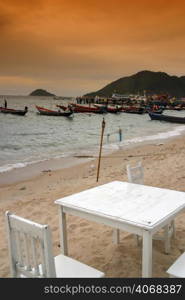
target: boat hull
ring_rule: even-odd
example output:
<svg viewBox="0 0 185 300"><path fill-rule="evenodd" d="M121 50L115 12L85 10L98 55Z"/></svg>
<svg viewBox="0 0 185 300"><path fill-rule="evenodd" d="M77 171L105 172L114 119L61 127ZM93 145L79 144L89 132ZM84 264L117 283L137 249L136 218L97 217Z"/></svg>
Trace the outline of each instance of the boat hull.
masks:
<svg viewBox="0 0 185 300"><path fill-rule="evenodd" d="M123 108L119 107L113 107L106 105L102 105L94 104L95 107L100 109L105 113L117 113L121 112L121 109Z"/></svg>
<svg viewBox="0 0 185 300"><path fill-rule="evenodd" d="M11 114L24 116L27 112L27 110L19 110L11 109L0 107L0 112L6 114Z"/></svg>
<svg viewBox="0 0 185 300"><path fill-rule="evenodd" d="M152 120L167 121L167 122L176 123L185 124L185 117L178 117L166 115L154 113L149 113L149 115L151 119Z"/></svg>
<svg viewBox="0 0 185 300"><path fill-rule="evenodd" d="M120 111L124 113L139 114L143 114L144 113L144 109L123 109Z"/></svg>
<svg viewBox="0 0 185 300"><path fill-rule="evenodd" d="M96 113L100 114L105 113L104 109L103 109L100 107L92 107L84 106L76 104L71 104L72 106L73 111L76 113Z"/></svg>
<svg viewBox="0 0 185 300"><path fill-rule="evenodd" d="M40 115L51 116L64 116L68 117L72 115L73 113L73 111L65 111L63 112L50 110L42 107L36 106L37 109Z"/></svg>

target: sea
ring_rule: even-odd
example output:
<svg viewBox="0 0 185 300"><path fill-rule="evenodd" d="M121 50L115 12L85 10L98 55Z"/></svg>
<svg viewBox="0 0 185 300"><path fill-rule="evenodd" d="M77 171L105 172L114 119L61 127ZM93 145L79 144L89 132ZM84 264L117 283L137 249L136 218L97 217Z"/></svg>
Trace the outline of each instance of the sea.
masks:
<svg viewBox="0 0 185 300"><path fill-rule="evenodd" d="M106 155L114 151L138 144L143 143L157 142L185 134L185 125L156 121L151 121L148 114L135 114L123 113L113 114L109 113L105 114L74 113L72 117L59 117L39 115L35 106L36 105L50 109L57 110L56 104L65 105L76 101L74 98L67 99L63 98L56 99L52 97L24 96L0 96L0 106L3 106L5 97L9 108L22 109L26 106L28 107L28 113L24 116L20 116L0 113L0 176L15 169L20 169L30 165L43 164L50 161L50 169L52 165L55 169L67 166L64 162L74 161L73 158L90 159L99 155L100 145L102 140L102 155ZM166 110L164 114L179 116L185 117L185 111L170 111ZM105 122L105 129L102 128L103 118Z"/></svg>

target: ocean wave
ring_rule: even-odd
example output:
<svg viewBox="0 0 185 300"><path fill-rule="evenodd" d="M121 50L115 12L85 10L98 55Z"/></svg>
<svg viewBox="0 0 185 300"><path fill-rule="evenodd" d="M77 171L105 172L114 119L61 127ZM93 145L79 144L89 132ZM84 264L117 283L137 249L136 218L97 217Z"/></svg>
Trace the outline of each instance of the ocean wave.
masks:
<svg viewBox="0 0 185 300"><path fill-rule="evenodd" d="M12 145L8 144L6 145L0 145L0 150L4 150L2 151L7 150L18 150L22 149L22 147L17 145Z"/></svg>
<svg viewBox="0 0 185 300"><path fill-rule="evenodd" d="M142 136L128 139L124 139L124 135L122 141L114 143L105 143L103 146L104 154L108 154L108 153L116 151L126 146L137 144L144 142L154 141L156 140L167 139L184 134L185 132L185 125L176 127L172 130L164 132L160 132L153 135ZM53 159L57 159L71 157L84 154L85 155L93 155L91 156L97 155L97 154L99 150L99 145L89 145L89 147L85 148L84 147L80 149L74 149L71 151L62 152L61 154L56 154L56 152L53 156L48 154L49 157L40 157L36 159L35 160L33 156L31 159L33 161L28 161L12 163L13 164L7 164L0 166L0 173L11 171L11 170L21 168L38 163L51 160ZM1 146L0 149L6 149L6 147L10 147L10 145L5 146ZM49 144L50 146L50 143L44 143L48 145Z"/></svg>
<svg viewBox="0 0 185 300"><path fill-rule="evenodd" d="M61 155L57 155L53 157L43 158L32 160L33 161L18 162L10 164L7 164L0 166L0 173L8 172L13 170L16 169L23 168L29 165L32 165L48 161L54 159L58 159L68 157L72 157L73 155L73 153L65 152L67 153L62 153Z"/></svg>
<svg viewBox="0 0 185 300"><path fill-rule="evenodd" d="M2 173L10 171L14 169L21 168L26 166L30 163L26 162L28 163L22 163L8 164L0 167L0 173Z"/></svg>
<svg viewBox="0 0 185 300"><path fill-rule="evenodd" d="M46 132L39 132L41 133L37 132L32 132L34 133L17 133L14 135L19 136L37 136L44 135L48 135L48 133Z"/></svg>
<svg viewBox="0 0 185 300"><path fill-rule="evenodd" d="M185 126L183 125L184 126L179 126L172 130L166 132L162 132L152 135L145 136L132 138L133 139L128 139L124 140L124 139L118 143L106 144L104 147L105 149L116 150L120 148L121 147L144 142L163 139L168 139L173 137L178 136L185 133Z"/></svg>

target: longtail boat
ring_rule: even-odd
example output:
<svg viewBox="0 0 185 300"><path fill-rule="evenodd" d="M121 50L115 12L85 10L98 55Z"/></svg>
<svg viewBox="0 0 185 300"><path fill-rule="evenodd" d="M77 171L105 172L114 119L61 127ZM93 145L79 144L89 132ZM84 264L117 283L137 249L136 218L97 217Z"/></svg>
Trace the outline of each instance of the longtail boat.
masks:
<svg viewBox="0 0 185 300"><path fill-rule="evenodd" d="M164 110L163 108L158 108L160 109L146 109L146 112L149 113L153 113L162 114Z"/></svg>
<svg viewBox="0 0 185 300"><path fill-rule="evenodd" d="M145 111L146 110L142 107L134 107L130 106L132 107L123 107L121 108L121 112L128 113L139 114L143 114Z"/></svg>
<svg viewBox="0 0 185 300"><path fill-rule="evenodd" d="M151 120L155 120L164 121L175 123L185 124L185 117L179 117L166 115L162 114L154 113L149 113L149 115L151 119Z"/></svg>
<svg viewBox="0 0 185 300"><path fill-rule="evenodd" d="M121 112L122 108L123 107L113 107L107 106L106 108L107 112L112 113L117 113Z"/></svg>
<svg viewBox="0 0 185 300"><path fill-rule="evenodd" d="M94 104L95 107L100 108L106 112L113 113L117 113L121 111L122 109L122 107L116 107L105 105Z"/></svg>
<svg viewBox="0 0 185 300"><path fill-rule="evenodd" d="M71 105L74 112L79 113L99 113L101 114L105 112L104 108L103 110L102 107L97 107L85 106L72 103Z"/></svg>
<svg viewBox="0 0 185 300"><path fill-rule="evenodd" d="M0 112L6 114L11 114L24 116L28 111L27 105L24 110L18 110L9 108L1 107L0 108Z"/></svg>
<svg viewBox="0 0 185 300"><path fill-rule="evenodd" d="M57 105L55 106L63 110L64 111L65 111L69 108L68 107L61 105Z"/></svg>
<svg viewBox="0 0 185 300"><path fill-rule="evenodd" d="M41 115L54 116L64 116L68 117L72 115L73 113L73 111L66 111L60 112L62 111L56 111L41 107L36 105L36 107L38 111Z"/></svg>

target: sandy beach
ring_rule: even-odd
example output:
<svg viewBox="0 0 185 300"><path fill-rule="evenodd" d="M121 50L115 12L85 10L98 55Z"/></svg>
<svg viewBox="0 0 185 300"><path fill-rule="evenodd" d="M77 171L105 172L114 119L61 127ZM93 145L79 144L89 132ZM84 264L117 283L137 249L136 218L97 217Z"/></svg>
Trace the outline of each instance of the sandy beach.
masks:
<svg viewBox="0 0 185 300"><path fill-rule="evenodd" d="M21 181L16 183L6 184L1 185L0 190L0 234L1 238L0 243L0 277L10 277L7 243L6 236L4 214L6 209L21 216L43 224L49 224L51 228L52 232L54 255L60 253L59 242L59 225L57 205L53 204L56 199L99 185L115 180L120 180L127 181L126 166L128 163L133 164L141 160L144 168L144 183L148 185L181 191L185 191L185 135L177 138L166 141L154 141L149 144L138 145L133 148L127 149L122 149L107 156L102 153L101 168L98 182L96 182L97 168L98 159L93 160L69 167L56 170L56 171L43 169L38 175L23 181L20 174ZM79 260L104 272L107 277L141 277L141 245L136 247L136 242L132 234L125 232L121 232L121 240L119 245L112 244L112 228L72 216L67 216L67 220L69 244L69 256ZM164 241L153 241L153 277L167 277L166 271L173 262L185 249L185 213L183 213L176 218L176 235L171 244L171 253L168 255L164 253ZM19 176L20 170L16 176Z"/></svg>

